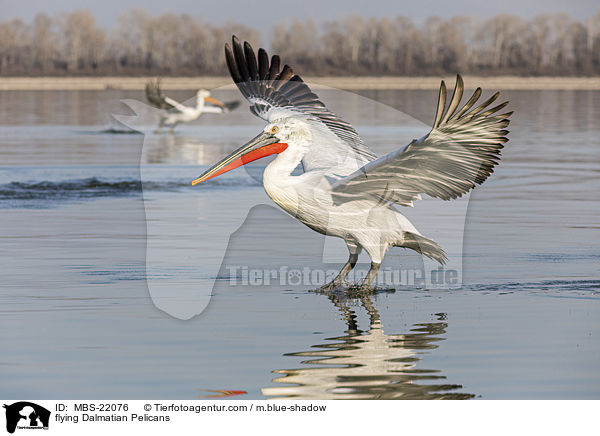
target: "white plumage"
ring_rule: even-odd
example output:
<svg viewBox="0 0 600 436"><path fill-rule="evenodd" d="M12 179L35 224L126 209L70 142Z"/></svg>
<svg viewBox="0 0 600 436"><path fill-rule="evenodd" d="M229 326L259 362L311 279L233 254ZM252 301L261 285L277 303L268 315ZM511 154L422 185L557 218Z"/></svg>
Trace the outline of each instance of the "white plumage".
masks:
<svg viewBox="0 0 600 436"><path fill-rule="evenodd" d="M186 106L167 96L163 95L159 80L146 84L146 97L149 103L155 107L164 111L160 113L160 118L156 133L160 132L163 127L168 127L172 132L178 124L191 122L197 119L204 113L215 113L219 114L227 112L234 109L239 105L238 101L227 102L225 103L210 97L210 92L204 89L198 90L196 94L196 106Z"/></svg>
<svg viewBox="0 0 600 436"><path fill-rule="evenodd" d="M452 99L446 108L446 84L441 83L437 111L432 130L428 134L399 150L378 158L367 147L352 126L332 113L287 65L279 72L279 59L276 55L269 61L265 51L260 49L257 58L247 42L243 47L234 36L232 49L226 45L226 56L230 72L239 89L251 104L251 111L268 122L262 133L215 165L195 180L195 184L216 176L248 162L275 153L279 155L266 168L263 177L264 188L269 197L285 211L319 233L344 239L351 255L335 280L325 287L331 288L343 285L345 278L355 265L363 248L371 258L371 268L360 287L369 290L388 248L396 246L412 249L443 264L447 261L445 252L433 241L425 237L396 209L396 205L410 206L424 194L446 200L460 197L488 177L499 160L500 150L505 142L510 113L494 115L508 103L489 108L499 93L473 109L481 94L481 88L460 108L460 102L464 88L462 78L458 75ZM291 175L300 164L305 171L300 175Z"/></svg>

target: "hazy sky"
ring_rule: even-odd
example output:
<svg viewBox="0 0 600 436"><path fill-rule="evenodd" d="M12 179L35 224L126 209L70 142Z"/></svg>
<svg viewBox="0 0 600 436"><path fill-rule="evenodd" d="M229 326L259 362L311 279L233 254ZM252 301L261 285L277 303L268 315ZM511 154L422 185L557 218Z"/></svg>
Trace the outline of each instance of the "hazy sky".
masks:
<svg viewBox="0 0 600 436"><path fill-rule="evenodd" d="M375 0L359 2L355 0L296 0L292 1L276 0L241 1L237 0L107 0L96 1L58 0L0 0L0 19L4 20L18 17L29 21L39 12L44 12L50 15L76 9L90 9L101 25L111 27L121 13L136 7L143 8L155 16L165 12L180 13L187 13L193 16L201 16L218 25L230 20L254 27L265 27L270 29L274 22L285 21L295 17L303 19L312 18L318 23L357 14L367 17L376 17L406 15L419 24L426 18L433 15L444 17L456 15L466 15L485 18L501 13L508 13L527 18L546 12L566 12L579 19L583 19L597 12L600 8L599 0L575 0L571 1L559 0L507 0L497 1L475 0L421 0L413 1Z"/></svg>

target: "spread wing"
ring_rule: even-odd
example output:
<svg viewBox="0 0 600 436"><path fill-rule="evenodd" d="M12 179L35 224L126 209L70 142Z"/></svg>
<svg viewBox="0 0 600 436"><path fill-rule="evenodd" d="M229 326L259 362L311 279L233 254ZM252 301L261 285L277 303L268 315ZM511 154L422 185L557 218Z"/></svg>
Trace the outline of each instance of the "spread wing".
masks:
<svg viewBox="0 0 600 436"><path fill-rule="evenodd" d="M146 84L145 89L146 97L149 103L156 108L166 110L172 109L175 107L167 101L168 97L165 97L160 87L160 79L156 79L155 81L151 81Z"/></svg>
<svg viewBox="0 0 600 436"><path fill-rule="evenodd" d="M418 140L414 140L404 148L373 161L346 177L332 183L333 196L337 201L372 196L383 202L412 206L412 201L420 198L420 194L426 194L430 196L447 200L460 197L476 185L484 182L500 160L500 152L507 137L510 112L498 115L494 115L508 104L508 101L494 107L488 108L498 97L498 92L477 107L473 107L481 95L481 89L477 88L472 97L459 109L464 87L462 78L457 76L456 85L450 103L446 109L446 88L443 80L440 89L437 111L433 127L429 134Z"/></svg>
<svg viewBox="0 0 600 436"><path fill-rule="evenodd" d="M233 36L231 46L225 44L225 53L228 67L232 78L245 98L250 102L250 111L268 122L284 116L304 116L314 127L314 136L313 140L315 144L304 157L303 162L306 171L317 168L323 168L339 165L344 161L358 162L355 169L376 158L352 126L329 110L291 68L287 65L280 69L280 58L275 54L270 61L265 49L259 49L257 58L249 42L245 42L243 48L237 37Z"/></svg>

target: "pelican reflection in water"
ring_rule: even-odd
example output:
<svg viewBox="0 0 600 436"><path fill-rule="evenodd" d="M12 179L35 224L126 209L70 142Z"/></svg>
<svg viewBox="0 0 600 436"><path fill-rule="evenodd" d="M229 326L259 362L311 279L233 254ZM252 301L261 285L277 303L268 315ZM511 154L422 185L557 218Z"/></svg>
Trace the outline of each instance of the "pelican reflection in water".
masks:
<svg viewBox="0 0 600 436"><path fill-rule="evenodd" d="M357 296L369 316L370 323L368 331L362 331L358 328L356 312L350 307L344 297L335 293L324 293L342 314L347 326L346 334L340 337L328 338L329 343L314 345L315 350L285 354L306 358L302 363L305 367L294 369L280 369L272 372L282 375L272 380L276 383L288 385L261 389L264 396L276 398L317 399L472 399L473 394L459 392L461 385L444 383L445 377L437 370L422 369L417 367L421 355L437 348L436 342L443 340L447 325L445 314L436 314L438 320L434 322L415 324L408 334L386 334L378 311L374 305L370 295L362 293Z"/></svg>

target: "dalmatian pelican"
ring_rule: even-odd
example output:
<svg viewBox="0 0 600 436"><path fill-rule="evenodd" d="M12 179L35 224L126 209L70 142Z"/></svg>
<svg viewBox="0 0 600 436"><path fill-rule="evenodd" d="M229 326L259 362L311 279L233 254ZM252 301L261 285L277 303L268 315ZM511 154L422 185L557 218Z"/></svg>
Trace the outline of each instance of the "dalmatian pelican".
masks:
<svg viewBox="0 0 600 436"><path fill-rule="evenodd" d="M422 137L384 156L378 157L370 150L353 127L328 109L293 70L287 64L280 69L280 58L276 55L270 59L262 47L257 56L249 43L242 44L234 35L231 46L226 43L225 54L230 74L243 96L250 102L250 111L268 123L258 135L211 167L191 183L196 185L247 163L274 154L278 155L266 168L263 175L264 188L269 197L286 212L319 233L345 239L350 257L335 279L325 289L345 288L345 277L356 265L360 252L364 249L371 258L371 267L358 289L369 291L386 253L392 246L414 250L444 265L447 260L445 252L436 242L422 235L397 207L411 206L423 194L445 200L456 199L487 179L500 159L500 153L507 138L510 112L497 114L509 101L490 107L499 95L498 91L482 103L475 106L482 93L479 87L461 107L464 85L459 74L448 104L446 86L442 80L432 129ZM300 175L291 174L298 166L304 170Z"/></svg>
<svg viewBox="0 0 600 436"><path fill-rule="evenodd" d="M210 92L204 89L198 90L196 96L196 106L194 107L184 105L169 97L164 95L160 87L159 79L146 83L145 91L147 100L152 106L166 111L161 112L159 125L155 131L158 134L164 126L169 127L172 132L178 124L191 122L197 119L204 113L224 113L234 109L239 105L239 101L222 102L214 98L210 97Z"/></svg>

